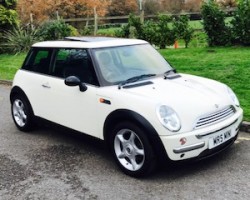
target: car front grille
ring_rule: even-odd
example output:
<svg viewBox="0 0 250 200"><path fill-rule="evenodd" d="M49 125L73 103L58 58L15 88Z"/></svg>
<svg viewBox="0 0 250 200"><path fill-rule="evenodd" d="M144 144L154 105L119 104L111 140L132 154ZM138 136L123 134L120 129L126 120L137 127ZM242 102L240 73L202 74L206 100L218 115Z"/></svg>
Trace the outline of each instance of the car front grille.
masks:
<svg viewBox="0 0 250 200"><path fill-rule="evenodd" d="M197 121L194 128L195 129L201 128L209 125L214 124L223 120L233 115L236 111L233 106L229 106L225 108L216 112L208 114L208 115L201 116Z"/></svg>

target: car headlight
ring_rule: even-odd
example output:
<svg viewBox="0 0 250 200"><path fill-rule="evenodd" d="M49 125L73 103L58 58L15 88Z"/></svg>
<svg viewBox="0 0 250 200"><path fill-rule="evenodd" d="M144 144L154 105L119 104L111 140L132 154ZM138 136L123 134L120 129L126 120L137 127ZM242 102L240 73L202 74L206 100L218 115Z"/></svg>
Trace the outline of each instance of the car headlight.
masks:
<svg viewBox="0 0 250 200"><path fill-rule="evenodd" d="M227 87L227 90L230 97L236 106L240 106L239 100L238 99L234 92L233 92L231 88Z"/></svg>
<svg viewBox="0 0 250 200"><path fill-rule="evenodd" d="M157 107L157 115L161 124L169 130L175 132L179 131L181 127L181 124L179 118L176 113L173 109L165 105L161 105Z"/></svg>

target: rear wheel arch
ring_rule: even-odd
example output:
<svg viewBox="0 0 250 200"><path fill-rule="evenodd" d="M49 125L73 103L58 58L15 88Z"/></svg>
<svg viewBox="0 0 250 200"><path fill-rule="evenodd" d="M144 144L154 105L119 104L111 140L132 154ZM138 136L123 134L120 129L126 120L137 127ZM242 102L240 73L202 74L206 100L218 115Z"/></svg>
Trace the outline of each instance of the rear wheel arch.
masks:
<svg viewBox="0 0 250 200"><path fill-rule="evenodd" d="M11 111L12 117L18 129L25 132L33 130L35 124L34 123L34 113L30 103L26 95L22 89L16 86L12 88L10 95L11 107Z"/></svg>
<svg viewBox="0 0 250 200"><path fill-rule="evenodd" d="M15 86L11 89L10 96L10 101L12 102L13 101L13 97L17 95L21 95L27 99L28 99L26 94L25 93L20 87L16 86Z"/></svg>
<svg viewBox="0 0 250 200"><path fill-rule="evenodd" d="M28 104L31 109L32 114L34 115L33 109L31 104L26 94L20 87L16 86L15 86L11 89L10 96L10 102L13 103L13 98L18 95L22 96L26 100Z"/></svg>

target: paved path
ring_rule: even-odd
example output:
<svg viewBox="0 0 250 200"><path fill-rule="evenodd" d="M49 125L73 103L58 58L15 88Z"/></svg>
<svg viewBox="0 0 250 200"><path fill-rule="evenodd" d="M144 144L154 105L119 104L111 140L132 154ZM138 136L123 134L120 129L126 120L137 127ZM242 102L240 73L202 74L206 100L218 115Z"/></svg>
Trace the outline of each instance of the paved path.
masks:
<svg viewBox="0 0 250 200"><path fill-rule="evenodd" d="M0 85L0 200L54 199L57 200L98 199L116 200L137 199L178 199L192 199L246 200L250 199L250 134L241 133L236 143L227 151L213 158L196 163L175 166L168 169L162 169L150 177L143 179L134 179L122 174L115 165L111 157L100 141L67 131L49 127L40 128L32 133L22 133L17 130L12 121L10 114L9 93L10 87Z"/></svg>

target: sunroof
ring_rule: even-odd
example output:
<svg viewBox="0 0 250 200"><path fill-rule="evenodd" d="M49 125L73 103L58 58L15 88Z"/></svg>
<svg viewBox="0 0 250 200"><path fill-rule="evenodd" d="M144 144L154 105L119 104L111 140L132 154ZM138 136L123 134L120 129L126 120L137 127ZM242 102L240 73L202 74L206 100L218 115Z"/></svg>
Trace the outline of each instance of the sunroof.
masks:
<svg viewBox="0 0 250 200"><path fill-rule="evenodd" d="M65 40L75 41L90 42L96 42L103 41L114 40L118 38L110 37L93 37L95 36L91 37L92 36L88 37L65 37Z"/></svg>

